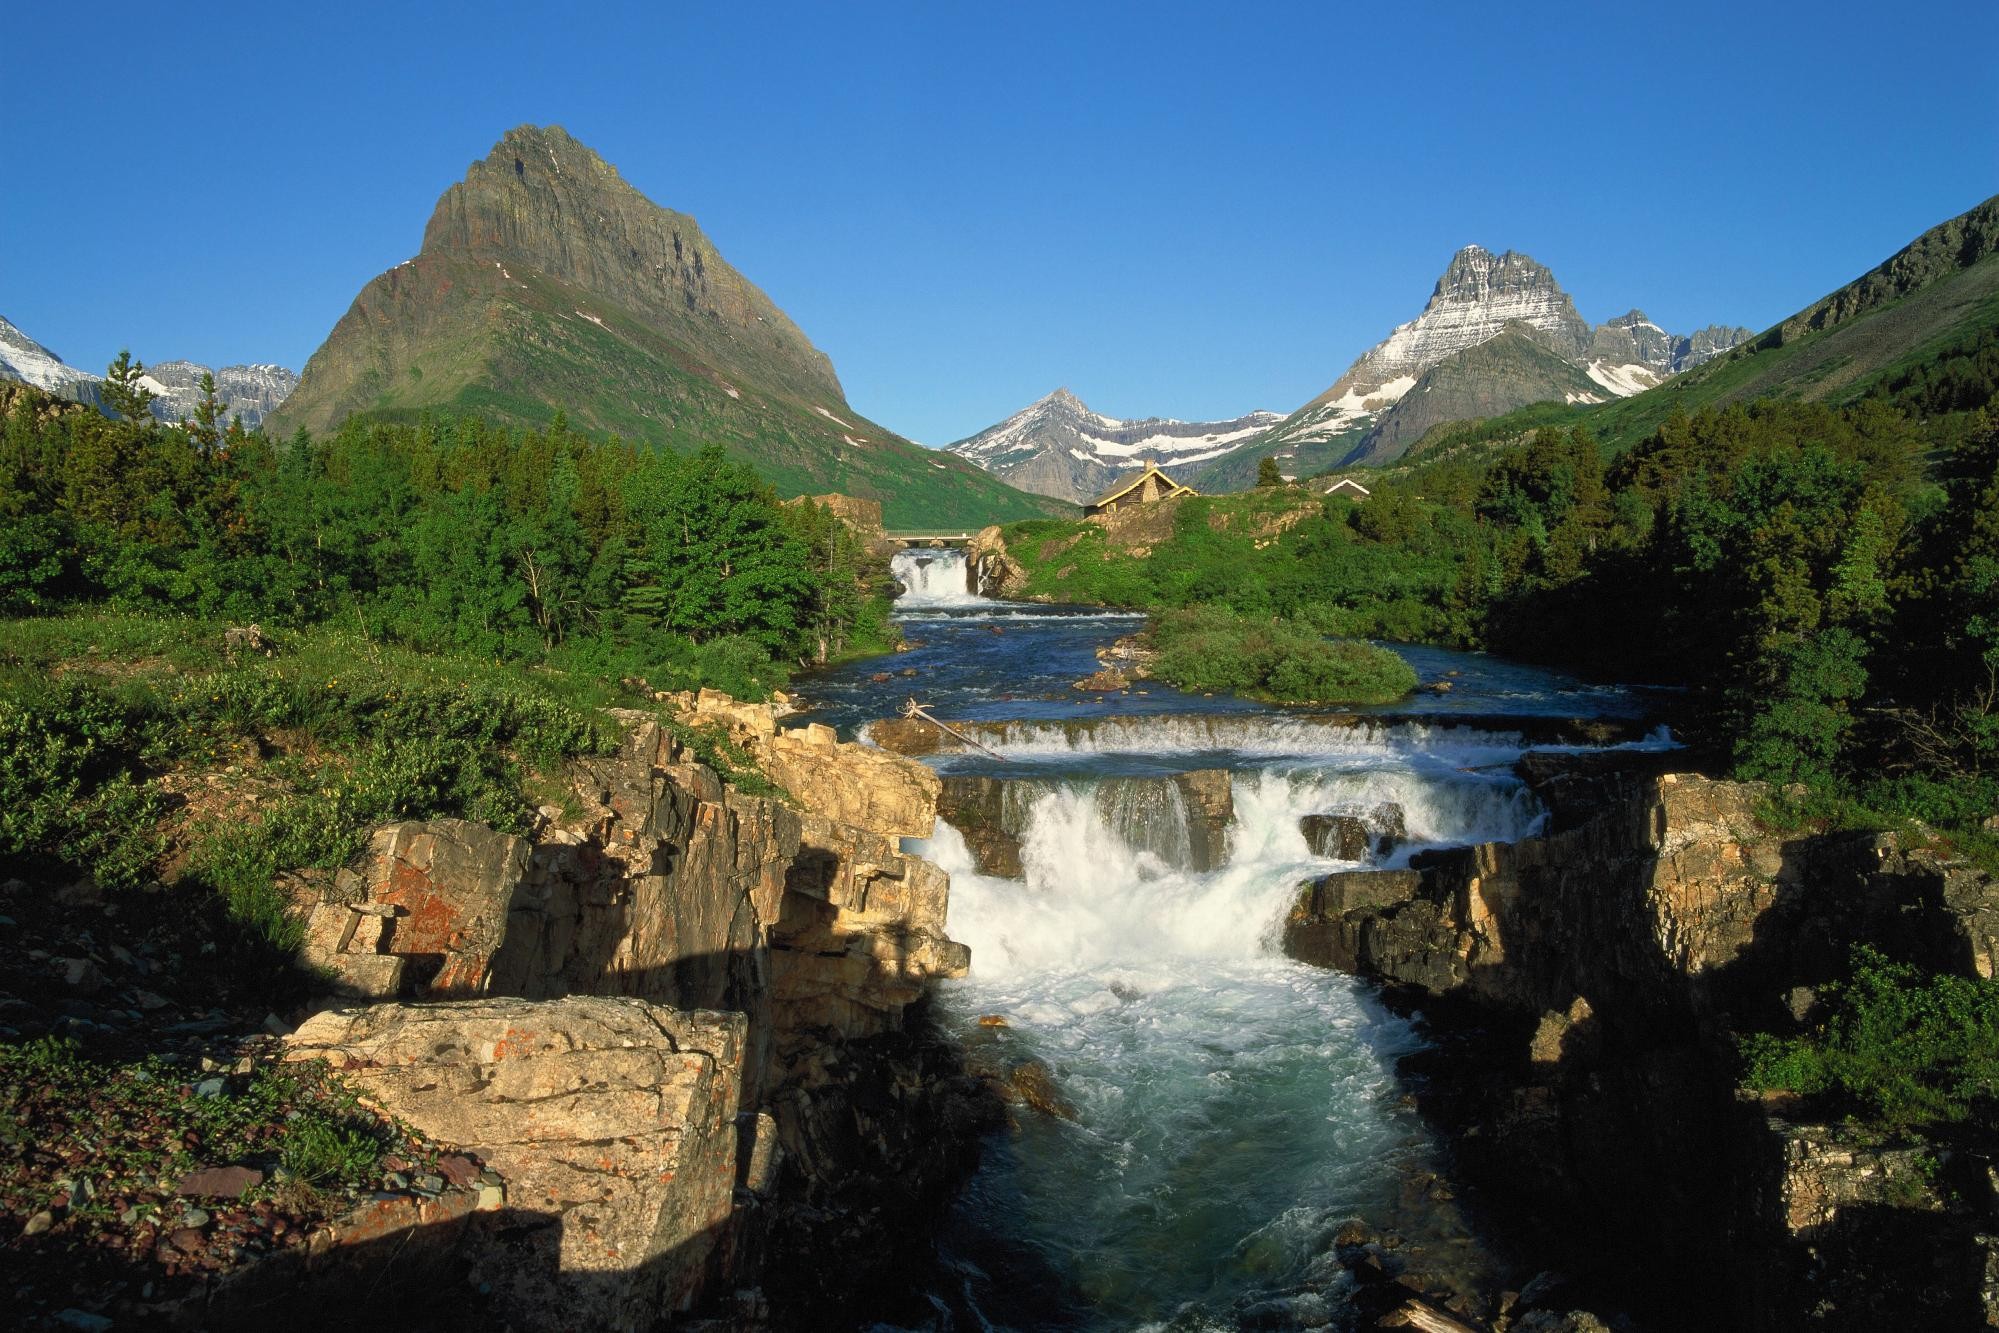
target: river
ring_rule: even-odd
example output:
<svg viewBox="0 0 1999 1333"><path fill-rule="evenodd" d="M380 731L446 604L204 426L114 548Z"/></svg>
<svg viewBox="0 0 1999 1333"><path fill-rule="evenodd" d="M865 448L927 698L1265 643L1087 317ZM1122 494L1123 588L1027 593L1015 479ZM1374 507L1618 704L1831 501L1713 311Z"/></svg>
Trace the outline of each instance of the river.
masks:
<svg viewBox="0 0 1999 1333"><path fill-rule="evenodd" d="M962 554L908 551L895 560L908 652L801 680L814 714L854 736L915 697L946 719L1014 720L993 750L934 757L940 771L1013 778L1022 878L981 875L960 832L943 822L920 851L952 873L949 933L972 948L972 975L939 988L940 1019L969 1044L1004 1042L1008 1059L1038 1059L1076 1116L1068 1121L1021 1110L1015 1130L994 1140L941 1238L946 1267L929 1282L934 1328L1238 1329L1278 1302L1294 1324L1338 1305L1341 1281L1330 1243L1343 1221L1435 1233L1431 1240L1478 1260L1454 1219L1410 1196L1435 1165L1435 1146L1398 1087L1394 1063L1420 1043L1411 1025L1376 1003L1365 984L1283 958L1277 931L1301 879L1360 864L1313 855L1298 824L1302 815L1400 807L1408 838L1375 862L1399 865L1420 848L1531 835L1542 811L1510 770L1526 744L1501 723L1430 727L1424 718L1640 717L1648 704L1635 694L1477 655L1400 648L1426 681L1449 679L1452 689L1404 701L1381 727L1330 724L1236 698L1190 696L1155 683L1112 697L1070 688L1097 667L1094 650L1141 624L1138 616L982 600L967 591ZM1228 769L1235 810L1225 859L1209 870L1190 869L1171 785L1127 780L1199 769ZM1143 788L1166 797L1126 802L1118 792ZM1067 722L1117 717L1080 730Z"/></svg>

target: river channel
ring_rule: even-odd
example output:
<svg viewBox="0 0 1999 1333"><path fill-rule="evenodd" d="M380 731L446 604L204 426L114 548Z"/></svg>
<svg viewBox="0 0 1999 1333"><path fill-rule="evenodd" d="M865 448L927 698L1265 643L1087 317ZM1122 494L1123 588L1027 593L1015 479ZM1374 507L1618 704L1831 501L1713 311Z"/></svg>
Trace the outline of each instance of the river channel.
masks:
<svg viewBox="0 0 1999 1333"><path fill-rule="evenodd" d="M981 875L962 835L943 820L921 852L952 873L949 933L972 948L971 976L940 987L940 1019L967 1043L1006 1042L1009 1057L1040 1061L1073 1120L1022 1111L1012 1132L996 1137L941 1238L947 1264L932 1284L937 1328L1238 1329L1269 1301L1286 1302L1294 1320L1340 1298L1331 1238L1351 1218L1379 1227L1422 1228L1409 1186L1433 1169L1436 1146L1398 1087L1394 1065L1420 1038L1358 981L1285 959L1277 935L1300 881L1338 869L1399 865L1423 848L1530 836L1543 813L1511 768L1528 743L1504 719L1642 716L1648 702L1632 693L1478 655L1400 648L1424 680L1451 684L1397 705L1380 726L1326 721L1231 697L1193 697L1154 683L1104 697L1071 688L1098 666L1094 651L1141 624L1135 615L982 600L967 591L962 554L924 551L899 555L895 571L907 589L897 608L910 651L800 680L814 717L856 736L915 697L945 720L1008 721L991 750L931 756L940 772L1007 778L1021 877ZM1204 870L1191 865L1174 787L1137 779L1226 769L1234 810L1225 856ZM1314 855L1299 827L1305 814L1380 812L1396 808L1407 837L1361 862Z"/></svg>

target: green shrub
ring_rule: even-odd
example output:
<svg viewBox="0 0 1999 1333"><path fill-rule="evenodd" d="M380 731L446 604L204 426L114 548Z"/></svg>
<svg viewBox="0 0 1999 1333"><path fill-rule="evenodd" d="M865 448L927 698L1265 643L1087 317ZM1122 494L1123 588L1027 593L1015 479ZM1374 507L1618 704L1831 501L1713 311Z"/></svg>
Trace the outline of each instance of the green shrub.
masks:
<svg viewBox="0 0 1999 1333"><path fill-rule="evenodd" d="M1994 1097L1999 1094L1999 983L1941 975L1923 977L1914 967L1891 962L1869 946L1854 950L1851 980L1825 988L1830 1014L1819 1030L1798 1039L1753 1033L1742 1040L1746 1085L1762 1089L1781 1089L1834 1101L1888 1130L1908 1130L1975 1120L1993 1125Z"/></svg>
<svg viewBox="0 0 1999 1333"><path fill-rule="evenodd" d="M126 888L143 880L164 846L157 828L162 803L133 770L145 739L142 725L125 704L87 683L64 680L12 697L0 694L0 861L47 865L64 873L89 875L108 888Z"/></svg>
<svg viewBox="0 0 1999 1333"><path fill-rule="evenodd" d="M1204 605L1158 615L1148 633L1158 655L1151 674L1186 691L1232 692L1291 703L1387 703L1405 695L1417 684L1414 671L1393 651L1365 643L1328 640L1297 623L1274 617L1252 617L1220 606Z"/></svg>

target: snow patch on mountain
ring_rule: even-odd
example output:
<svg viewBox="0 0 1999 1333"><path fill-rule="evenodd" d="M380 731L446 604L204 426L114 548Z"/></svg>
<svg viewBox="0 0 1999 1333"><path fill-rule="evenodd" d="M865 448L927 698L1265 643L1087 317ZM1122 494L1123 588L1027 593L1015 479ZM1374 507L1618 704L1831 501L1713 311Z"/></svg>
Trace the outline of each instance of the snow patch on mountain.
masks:
<svg viewBox="0 0 1999 1333"><path fill-rule="evenodd" d="M1186 422L1171 418L1121 419L1093 411L1066 389L1059 389L993 426L947 447L952 452L1001 477L1017 487L1080 502L1094 496L1118 476L1150 458L1168 471L1220 457L1283 421L1281 414L1261 410L1225 422Z"/></svg>
<svg viewBox="0 0 1999 1333"><path fill-rule="evenodd" d="M1602 360L1591 360L1585 368L1586 375L1616 397L1627 397L1656 386L1666 378L1649 366L1637 364L1607 365Z"/></svg>
<svg viewBox="0 0 1999 1333"><path fill-rule="evenodd" d="M0 378L17 380L60 395L77 383L98 378L68 365L56 354L34 340L4 318L0 318Z"/></svg>

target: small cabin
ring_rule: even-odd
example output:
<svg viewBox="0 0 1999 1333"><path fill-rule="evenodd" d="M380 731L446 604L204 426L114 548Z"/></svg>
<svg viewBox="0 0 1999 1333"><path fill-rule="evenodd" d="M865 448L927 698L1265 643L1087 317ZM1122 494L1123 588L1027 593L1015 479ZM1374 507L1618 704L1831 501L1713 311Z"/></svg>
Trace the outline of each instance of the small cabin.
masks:
<svg viewBox="0 0 1999 1333"><path fill-rule="evenodd" d="M1371 493L1367 488L1349 478L1340 478L1327 487L1324 493L1329 496L1340 495L1356 501L1368 498Z"/></svg>
<svg viewBox="0 0 1999 1333"><path fill-rule="evenodd" d="M1141 472L1119 481L1109 490L1086 504L1085 513L1090 516L1113 513L1124 509L1180 496L1191 496L1197 494L1192 488L1175 481L1160 470L1155 463L1148 461Z"/></svg>

